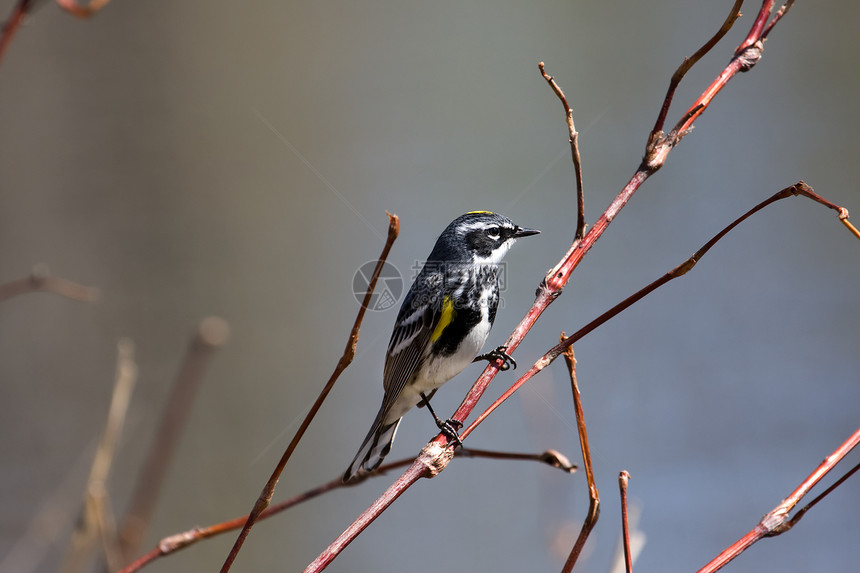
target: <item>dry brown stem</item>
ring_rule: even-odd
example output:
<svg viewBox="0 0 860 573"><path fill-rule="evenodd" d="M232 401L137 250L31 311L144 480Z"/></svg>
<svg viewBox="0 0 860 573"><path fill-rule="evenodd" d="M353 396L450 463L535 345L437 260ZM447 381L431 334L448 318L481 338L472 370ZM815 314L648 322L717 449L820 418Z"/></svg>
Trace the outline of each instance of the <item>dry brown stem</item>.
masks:
<svg viewBox="0 0 860 573"><path fill-rule="evenodd" d="M575 240L581 239L584 235L586 227L584 201L584 190L582 172L581 159L578 142L578 133L575 128L572 110L563 91L555 81L554 77L549 75L545 70L545 66L544 62L539 62L539 68L541 73L563 105L565 112L568 127L569 141L571 149L571 156L574 168L577 194L577 219L575 235L574 236Z"/></svg>
<svg viewBox="0 0 860 573"><path fill-rule="evenodd" d="M225 344L229 335L229 327L223 319L210 316L202 321L191 338L184 358L174 383L172 392L139 476L132 498L119 531L119 547L123 562L127 562L138 550L143 537L151 521L161 487L188 418L198 387L202 381L214 351Z"/></svg>
<svg viewBox="0 0 860 573"><path fill-rule="evenodd" d="M802 516L808 508L801 510L796 516L796 520L789 516L790 512L809 491L825 476L855 447L860 443L860 427L852 435L827 457L822 462L791 494L772 510L766 514L752 530L722 552L710 562L700 569L698 573L712 573L719 570L756 542L765 537L775 536L789 530ZM825 496L857 470L856 466L819 497ZM816 498L810 506L817 502L820 498Z"/></svg>
<svg viewBox="0 0 860 573"><path fill-rule="evenodd" d="M12 297L33 292L48 292L81 302L92 302L98 299L99 293L97 288L84 286L67 279L51 276L48 267L43 264L37 264L33 268L29 276L25 277L0 285L0 302Z"/></svg>
<svg viewBox="0 0 860 573"><path fill-rule="evenodd" d="M134 358L134 345L131 340L123 339L118 342L117 368L112 398L104 430L92 464L85 492L83 509L69 544L63 567L64 573L75 573L84 569L92 554L97 542L101 541L106 561L111 570L115 570L120 564L116 540L116 528L107 493L107 481L116 451L116 447L121 436L132 392L137 379L137 368Z"/></svg>
<svg viewBox="0 0 860 573"><path fill-rule="evenodd" d="M596 486L590 450L579 388L576 373L576 361L572 346L566 348L563 354L569 371L579 438L585 469L589 493L589 509L579 534L562 570L563 573L571 573L590 533L597 522L600 512L600 505L599 492ZM565 332L561 332L561 340L565 338Z"/></svg>

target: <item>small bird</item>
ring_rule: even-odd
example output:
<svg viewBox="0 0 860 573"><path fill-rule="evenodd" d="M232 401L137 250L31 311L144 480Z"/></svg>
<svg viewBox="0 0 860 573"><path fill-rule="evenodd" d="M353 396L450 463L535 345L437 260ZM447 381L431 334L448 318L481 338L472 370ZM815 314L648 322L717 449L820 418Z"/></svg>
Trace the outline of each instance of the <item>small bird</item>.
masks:
<svg viewBox="0 0 860 573"><path fill-rule="evenodd" d="M396 431L404 414L417 405L427 407L440 429L459 443L456 431L463 424L455 420L441 421L430 407L429 401L437 389L472 363L479 360L500 360L503 371L516 364L503 347L479 356L496 316L499 299L499 264L516 239L537 234L541 231L519 227L506 217L489 211L474 211L462 215L449 224L439 237L424 266L415 279L403 302L397 317L387 351L383 375L384 397L377 415L357 454L342 478L346 483L363 471L374 471L391 449Z"/></svg>

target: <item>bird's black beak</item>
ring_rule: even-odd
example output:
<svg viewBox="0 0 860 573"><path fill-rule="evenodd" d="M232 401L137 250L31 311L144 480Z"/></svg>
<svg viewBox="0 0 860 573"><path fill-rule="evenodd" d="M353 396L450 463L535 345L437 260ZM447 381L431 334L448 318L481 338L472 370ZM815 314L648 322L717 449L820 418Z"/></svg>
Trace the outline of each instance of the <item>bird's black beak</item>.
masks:
<svg viewBox="0 0 860 573"><path fill-rule="evenodd" d="M533 235L540 234L540 230L524 228L517 226L513 235L514 238L519 238Z"/></svg>

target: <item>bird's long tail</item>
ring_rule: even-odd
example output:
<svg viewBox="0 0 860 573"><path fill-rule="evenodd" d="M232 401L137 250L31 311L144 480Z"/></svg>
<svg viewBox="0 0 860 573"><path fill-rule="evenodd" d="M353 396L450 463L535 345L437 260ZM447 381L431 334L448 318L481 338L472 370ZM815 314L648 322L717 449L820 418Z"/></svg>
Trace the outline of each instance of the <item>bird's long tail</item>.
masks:
<svg viewBox="0 0 860 573"><path fill-rule="evenodd" d="M383 405L377 415L371 428L352 462L342 478L343 482L348 482L355 478L359 473L363 469L369 472L374 470L379 466L390 451L395 437L396 431L402 419L400 418L390 424L383 424L384 418L388 412Z"/></svg>

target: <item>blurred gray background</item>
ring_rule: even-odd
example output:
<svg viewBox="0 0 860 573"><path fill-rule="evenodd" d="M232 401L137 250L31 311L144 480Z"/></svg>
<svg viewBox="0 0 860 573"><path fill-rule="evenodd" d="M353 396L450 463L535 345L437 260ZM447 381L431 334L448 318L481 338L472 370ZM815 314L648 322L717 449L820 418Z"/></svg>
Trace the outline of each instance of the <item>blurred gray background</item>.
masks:
<svg viewBox="0 0 860 573"><path fill-rule="evenodd" d="M537 71L541 59L567 92L580 131L589 223L594 221L634 171L673 70L721 25L731 1L475 2L114 2L89 22L77 21L47 2L17 34L0 68L0 283L22 277L39 261L55 274L103 289L100 301L84 305L47 294L21 296L0 304L0 569L34 541L25 534L34 511L48 503L57 533L35 570L57 570L109 402L119 337L135 341L141 374L109 489L117 511L123 510L191 332L205 315L221 315L231 324L231 340L215 358L189 419L145 545L172 533L246 514L299 422L336 364L359 306L352 294L353 273L382 249L387 209L401 216L401 235L389 259L408 278L447 222L467 210L493 209L544 233L517 244L508 257L508 284L489 346L500 345L533 300L534 287L570 244L574 221L573 181L562 108ZM646 543L636 571L693 571L747 531L854 430L860 419L860 244L822 207L797 197L771 206L721 241L690 275L661 289L575 346L604 513L583 556L583 570L608 571L619 533L617 473L627 468ZM858 4L825 0L799 3L772 35L759 66L729 84L662 169L642 188L587 257L564 292L516 353L521 372L554 342L679 263L735 217L776 191L803 178L820 194L860 214ZM329 571L556 571L562 566L588 504L584 472L571 476L535 464L460 460L438 478L417 484L335 561ZM381 401L381 370L395 310L367 314L354 363L331 394L278 486L277 501L338 476L350 462ZM390 476L316 499L254 528L234 571L300 571L395 478ZM755 545L727 571L857 571L860 487L855 477L813 510L787 535ZM567 374L560 360L515 396L468 439L471 446L530 452L553 447L580 461ZM670 126L724 65L752 22L759 3L749 2L731 35L691 72L678 94ZM159 572L218 570L235 536L231 534L195 546L148 567ZM416 410L403 423L391 459L414 454L436 431L426 413ZM451 414L481 369L475 365L444 388L433 401L441 415ZM482 406L516 378L509 373L497 376Z"/></svg>

